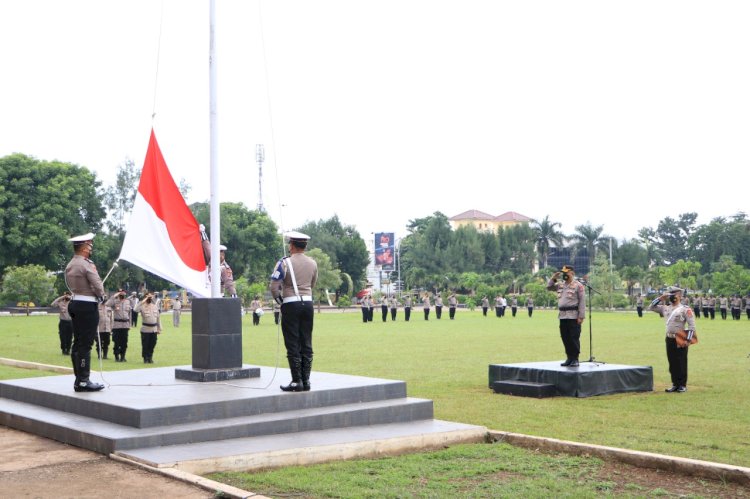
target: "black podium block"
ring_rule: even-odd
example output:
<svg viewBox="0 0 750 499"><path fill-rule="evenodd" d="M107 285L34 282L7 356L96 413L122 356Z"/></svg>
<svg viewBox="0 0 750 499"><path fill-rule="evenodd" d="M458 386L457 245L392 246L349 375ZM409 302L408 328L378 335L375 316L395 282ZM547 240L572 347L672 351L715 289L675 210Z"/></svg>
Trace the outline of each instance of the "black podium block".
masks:
<svg viewBox="0 0 750 499"><path fill-rule="evenodd" d="M560 361L536 362L513 364L489 364L489 387L497 393L508 393L495 390L495 382L527 382L553 385L558 396L585 397L615 393L649 391L653 391L653 374L651 366L636 366L590 362L582 362L576 367L561 366ZM521 396L526 393L516 393Z"/></svg>
<svg viewBox="0 0 750 499"><path fill-rule="evenodd" d="M218 381L231 379L255 377L259 376L259 370L243 367L242 358L242 325L241 304L239 298L195 298L192 303L192 370L178 368L175 372L176 378L193 381Z"/></svg>

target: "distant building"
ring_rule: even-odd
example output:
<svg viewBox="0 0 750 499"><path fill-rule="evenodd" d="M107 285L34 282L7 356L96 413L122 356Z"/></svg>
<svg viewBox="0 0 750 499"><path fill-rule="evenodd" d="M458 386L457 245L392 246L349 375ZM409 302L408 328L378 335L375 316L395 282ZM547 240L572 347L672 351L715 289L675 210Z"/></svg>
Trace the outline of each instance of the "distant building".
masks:
<svg viewBox="0 0 750 499"><path fill-rule="evenodd" d="M449 218L449 223L454 231L461 226L472 225L479 231L486 232L496 232L499 227L506 228L521 224L528 224L532 219L516 212L510 211L497 216L490 215L481 211L472 209Z"/></svg>

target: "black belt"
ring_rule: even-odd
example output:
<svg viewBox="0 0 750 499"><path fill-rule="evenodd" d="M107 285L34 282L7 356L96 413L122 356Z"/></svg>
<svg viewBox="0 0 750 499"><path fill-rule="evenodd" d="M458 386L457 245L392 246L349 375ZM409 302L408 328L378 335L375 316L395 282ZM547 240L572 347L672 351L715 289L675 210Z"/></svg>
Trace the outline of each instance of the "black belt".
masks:
<svg viewBox="0 0 750 499"><path fill-rule="evenodd" d="M559 307L559 311L573 311L578 310L579 307L577 306L567 306L565 307Z"/></svg>
<svg viewBox="0 0 750 499"><path fill-rule="evenodd" d="M158 325L158 323L148 323L142 322L142 326L151 327L159 326Z"/></svg>
<svg viewBox="0 0 750 499"><path fill-rule="evenodd" d="M114 319L115 322L130 322L130 319Z"/></svg>

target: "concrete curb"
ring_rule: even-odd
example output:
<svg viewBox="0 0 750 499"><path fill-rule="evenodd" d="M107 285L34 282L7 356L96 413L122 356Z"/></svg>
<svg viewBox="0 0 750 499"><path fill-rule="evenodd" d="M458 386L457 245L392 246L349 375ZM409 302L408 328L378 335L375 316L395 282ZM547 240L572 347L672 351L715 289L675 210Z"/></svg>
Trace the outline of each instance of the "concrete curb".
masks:
<svg viewBox="0 0 750 499"><path fill-rule="evenodd" d="M532 449L560 452L576 455L590 455L609 460L615 460L638 467L665 470L689 476L695 476L722 481L729 481L745 485L750 485L750 468L652 453L555 439L551 438L538 437L502 431L490 431L489 436L491 441L508 443L515 446Z"/></svg>
<svg viewBox="0 0 750 499"><path fill-rule="evenodd" d="M234 499L256 498L257 499L271 499L264 496L241 489L180 470L171 468L157 468L113 454L108 454L110 459L129 465L138 467L150 472L155 473L193 485L214 493L220 492L223 497L228 497Z"/></svg>
<svg viewBox="0 0 750 499"><path fill-rule="evenodd" d="M0 358L0 365L6 365L6 366L37 370L54 372L64 374L73 374L73 369L69 367L58 366L18 360L5 358Z"/></svg>

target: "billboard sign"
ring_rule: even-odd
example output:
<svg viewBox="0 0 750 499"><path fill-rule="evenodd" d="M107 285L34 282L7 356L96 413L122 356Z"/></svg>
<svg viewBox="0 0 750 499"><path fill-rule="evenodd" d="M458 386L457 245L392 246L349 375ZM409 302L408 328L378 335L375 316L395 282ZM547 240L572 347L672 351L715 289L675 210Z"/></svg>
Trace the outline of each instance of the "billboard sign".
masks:
<svg viewBox="0 0 750 499"><path fill-rule="evenodd" d="M382 270L391 271L395 270L395 238L393 232L382 232L380 233L375 233L375 265L381 267Z"/></svg>

